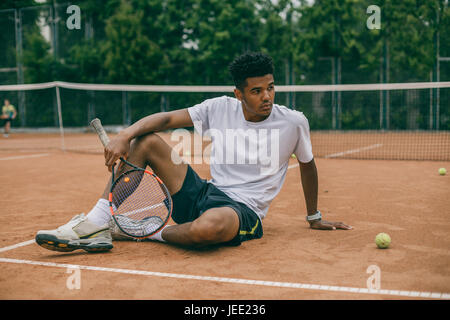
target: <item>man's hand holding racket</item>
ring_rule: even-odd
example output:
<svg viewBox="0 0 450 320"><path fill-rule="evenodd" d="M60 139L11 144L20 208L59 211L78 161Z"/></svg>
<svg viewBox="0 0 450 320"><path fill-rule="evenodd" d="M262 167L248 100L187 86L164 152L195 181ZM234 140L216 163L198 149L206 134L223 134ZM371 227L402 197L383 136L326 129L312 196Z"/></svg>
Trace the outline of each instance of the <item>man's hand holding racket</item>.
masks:
<svg viewBox="0 0 450 320"><path fill-rule="evenodd" d="M109 172L112 172L112 170L117 161L121 158L127 159L129 154L130 146L130 141L123 135L120 134L115 137L109 141L109 143L105 146L104 150L105 164L108 168ZM123 162L120 162L119 167L117 168L117 172L121 170L124 164Z"/></svg>

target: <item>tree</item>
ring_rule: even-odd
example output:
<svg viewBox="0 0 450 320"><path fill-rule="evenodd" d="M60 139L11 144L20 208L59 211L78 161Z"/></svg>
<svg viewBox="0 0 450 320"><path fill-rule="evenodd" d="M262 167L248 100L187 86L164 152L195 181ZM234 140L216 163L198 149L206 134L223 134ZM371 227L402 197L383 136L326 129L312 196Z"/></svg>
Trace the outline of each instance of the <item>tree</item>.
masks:
<svg viewBox="0 0 450 320"><path fill-rule="evenodd" d="M407 1L380 0L377 4L381 10L381 30L370 30L366 27L367 7L373 3L368 0L269 0L105 0L100 3L96 0L80 0L75 3L81 7L82 30L76 31L65 29L65 0L48 0L46 5L59 12L58 37L60 53L56 54L38 26L39 10L24 10L26 17L23 21L24 40L23 61L26 69L25 78L26 82L40 82L58 80L78 82L130 84L232 84L227 67L236 56L246 51L261 50L271 55L275 64L275 79L278 84L319 84L429 81L431 73L437 80L437 39L440 38L440 55L450 56L449 33L450 17L447 0ZM400 127L404 126L405 112L394 106L401 100L387 95L382 99L386 110L379 108L379 96L368 99L361 94L314 93L293 95L277 94L277 102L300 108L306 112L313 128L330 128L332 121L339 128L339 114L343 128L377 128L381 113L390 114L391 124ZM203 99L206 95L189 94L130 94L125 98L133 107L134 117L161 110L170 104L174 108L186 107ZM3 67L16 67L16 51L14 38L11 34L15 24L0 15L0 26L10 30L0 34L0 59ZM5 0L0 5L0 9L35 5L32 0L13 1ZM441 127L448 127L450 112L441 94ZM450 63L440 62L440 80L450 80ZM426 119L424 107L417 106L420 110L420 119ZM50 14L46 13L47 25L52 26ZM89 99L102 100L92 94ZM396 109L388 110L390 103ZM435 105L436 92L432 92Z"/></svg>
<svg viewBox="0 0 450 320"><path fill-rule="evenodd" d="M163 56L162 52L158 45L145 34L143 26L144 11L135 11L130 3L122 1L119 8L116 13L107 20L106 29L106 41L102 49L104 53L105 59L104 66L108 73L107 76L109 80L114 83L142 83L140 84L152 83L157 77L159 72L157 67L161 64Z"/></svg>
<svg viewBox="0 0 450 320"><path fill-rule="evenodd" d="M227 68L230 62L238 55L246 51L253 51L259 49L259 39L262 35L261 25L257 13L254 0L241 1L237 0L224 1L220 0L195 0L192 7L191 14L186 23L186 41L185 45L189 45L190 51L193 58L191 62L191 71L196 83L209 84L230 84L231 80Z"/></svg>

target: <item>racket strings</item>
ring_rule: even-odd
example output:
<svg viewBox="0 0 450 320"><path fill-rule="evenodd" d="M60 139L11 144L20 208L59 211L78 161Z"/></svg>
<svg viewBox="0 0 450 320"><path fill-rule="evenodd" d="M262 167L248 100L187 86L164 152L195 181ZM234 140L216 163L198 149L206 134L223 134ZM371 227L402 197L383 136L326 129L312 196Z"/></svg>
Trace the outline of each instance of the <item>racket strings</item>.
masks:
<svg viewBox="0 0 450 320"><path fill-rule="evenodd" d="M151 234L164 224L170 214L171 208L171 198L152 175L140 170L134 170L124 174L116 181L112 190L112 200L114 211L114 217L125 233L137 236L145 236Z"/></svg>
<svg viewBox="0 0 450 320"><path fill-rule="evenodd" d="M114 218L118 224L125 232L134 236L143 237L152 234L160 228L164 223L164 222L160 217L156 216L148 217L142 221L138 221L131 219L126 216L118 214L114 216Z"/></svg>
<svg viewBox="0 0 450 320"><path fill-rule="evenodd" d="M145 172L141 171L130 171L119 178L115 183L113 189L113 203L117 209L130 195L132 195L139 185Z"/></svg>

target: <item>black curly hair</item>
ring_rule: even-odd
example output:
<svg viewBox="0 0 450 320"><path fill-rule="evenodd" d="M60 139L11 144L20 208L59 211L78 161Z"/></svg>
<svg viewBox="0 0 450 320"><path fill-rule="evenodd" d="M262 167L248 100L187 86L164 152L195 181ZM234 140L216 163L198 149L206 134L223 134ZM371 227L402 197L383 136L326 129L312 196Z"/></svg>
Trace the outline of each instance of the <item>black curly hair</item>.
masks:
<svg viewBox="0 0 450 320"><path fill-rule="evenodd" d="M229 71L233 79L235 85L239 90L243 91L246 85L247 85L246 80L247 78L264 76L268 74L273 74L274 70L273 61L271 57L263 53L259 52L247 52L235 58L233 62L229 66Z"/></svg>

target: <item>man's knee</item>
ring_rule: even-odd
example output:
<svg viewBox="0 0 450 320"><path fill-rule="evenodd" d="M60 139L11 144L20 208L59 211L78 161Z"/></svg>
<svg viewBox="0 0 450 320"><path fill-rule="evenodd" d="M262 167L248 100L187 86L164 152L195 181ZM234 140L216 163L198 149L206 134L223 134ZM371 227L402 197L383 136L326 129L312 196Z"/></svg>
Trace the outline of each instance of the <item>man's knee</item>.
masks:
<svg viewBox="0 0 450 320"><path fill-rule="evenodd" d="M142 158L146 159L148 163L152 164L153 161L157 161L160 156L166 154L161 150L164 150L164 146L165 142L160 136L154 133L150 133L136 138L132 141L131 148L132 153L138 155Z"/></svg>
<svg viewBox="0 0 450 320"><path fill-rule="evenodd" d="M229 213L221 215L217 214L205 216L201 219L194 220L191 227L191 232L192 240L197 243L217 243L229 241L235 237L237 233L239 226L234 219L238 219L237 215L234 212L235 217ZM206 211L203 215L207 215Z"/></svg>
<svg viewBox="0 0 450 320"><path fill-rule="evenodd" d="M150 133L136 138L132 141L128 160L134 164L141 167L150 166L155 173L164 183L172 195L181 189L187 170L187 164L181 161L177 162L173 162L173 155L172 148L158 134Z"/></svg>
<svg viewBox="0 0 450 320"><path fill-rule="evenodd" d="M192 240L197 243L208 243L213 242L220 241L223 236L225 229L226 229L224 225L221 221L215 222L208 220L205 221L199 220L193 222L191 228L191 232Z"/></svg>
<svg viewBox="0 0 450 320"><path fill-rule="evenodd" d="M142 149L146 150L155 146L163 141L157 134L153 133L148 134L137 137L133 140L132 145L135 149Z"/></svg>

